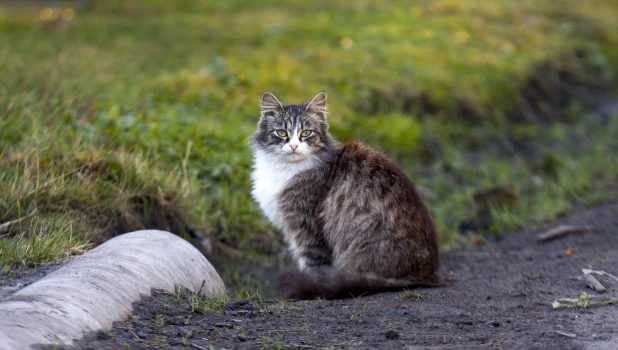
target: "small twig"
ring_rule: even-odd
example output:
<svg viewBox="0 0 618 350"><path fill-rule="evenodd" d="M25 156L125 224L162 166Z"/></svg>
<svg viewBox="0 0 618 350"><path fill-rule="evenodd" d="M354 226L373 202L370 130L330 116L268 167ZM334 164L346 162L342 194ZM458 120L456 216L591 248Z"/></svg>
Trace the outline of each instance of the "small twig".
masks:
<svg viewBox="0 0 618 350"><path fill-rule="evenodd" d="M556 333L560 335L565 336L571 338L575 338L577 335L573 333L569 333L561 331L555 330L557 331L553 331Z"/></svg>
<svg viewBox="0 0 618 350"><path fill-rule="evenodd" d="M191 346L199 350L208 350L207 348L203 347L200 346L195 344L196 343L191 343Z"/></svg>
<svg viewBox="0 0 618 350"><path fill-rule="evenodd" d="M198 290L197 294L199 295L203 295L202 293L206 282L207 281L203 280L199 290Z"/></svg>
<svg viewBox="0 0 618 350"><path fill-rule="evenodd" d="M0 225L0 235L9 232L12 226L35 215L38 211L38 209L34 208L29 214L21 218L14 220L6 222Z"/></svg>
<svg viewBox="0 0 618 350"><path fill-rule="evenodd" d="M582 226L564 225L560 225L556 227L539 234L536 237L538 241L543 242L558 238L567 234L572 233L580 233L589 232L595 229L595 226Z"/></svg>
<svg viewBox="0 0 618 350"><path fill-rule="evenodd" d="M609 299L607 300L603 300L599 302L593 303L591 304L596 305L614 305L618 304L618 299Z"/></svg>
<svg viewBox="0 0 618 350"><path fill-rule="evenodd" d="M137 339L135 340L141 341L142 339L135 333L131 330L127 330Z"/></svg>

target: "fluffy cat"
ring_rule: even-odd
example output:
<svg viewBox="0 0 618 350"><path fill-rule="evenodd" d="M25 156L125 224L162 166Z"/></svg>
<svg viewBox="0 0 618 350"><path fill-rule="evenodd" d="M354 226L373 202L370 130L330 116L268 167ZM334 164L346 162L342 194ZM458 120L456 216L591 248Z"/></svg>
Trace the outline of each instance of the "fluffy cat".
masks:
<svg viewBox="0 0 618 350"><path fill-rule="evenodd" d="M251 143L254 153L253 189L252 194L267 217L282 230L299 268L281 272L277 285L279 296L287 299L338 298L401 288L416 285L441 286L444 282L435 274L440 264L437 235L433 220L412 183L394 162L383 154L354 141L339 148L328 131L326 94L322 92L307 103L298 105L284 105L271 93L265 92L261 99L261 117Z"/></svg>

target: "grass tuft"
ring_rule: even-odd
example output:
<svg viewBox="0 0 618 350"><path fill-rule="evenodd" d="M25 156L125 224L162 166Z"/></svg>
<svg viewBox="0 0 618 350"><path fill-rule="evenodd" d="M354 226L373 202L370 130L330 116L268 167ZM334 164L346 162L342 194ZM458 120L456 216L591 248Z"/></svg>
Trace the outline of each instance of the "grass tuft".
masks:
<svg viewBox="0 0 618 350"><path fill-rule="evenodd" d="M36 219L27 226L19 230L19 233L6 237L0 238L0 266L2 270L7 271L13 267L21 268L26 267L33 267L46 262L54 262L66 259L74 255L83 254L90 246L87 240L82 236L75 233L71 222L66 219L61 217L56 220L46 220ZM59 224L59 222L64 222L64 224Z"/></svg>
<svg viewBox="0 0 618 350"><path fill-rule="evenodd" d="M419 291L414 290L404 289L403 295L405 298L416 299L418 299L417 300L422 298L422 296Z"/></svg>

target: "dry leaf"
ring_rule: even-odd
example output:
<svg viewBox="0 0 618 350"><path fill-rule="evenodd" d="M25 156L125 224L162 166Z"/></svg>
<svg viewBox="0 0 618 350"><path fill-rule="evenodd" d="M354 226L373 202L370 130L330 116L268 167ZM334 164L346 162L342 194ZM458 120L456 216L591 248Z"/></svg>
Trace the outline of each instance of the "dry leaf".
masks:
<svg viewBox="0 0 618 350"><path fill-rule="evenodd" d="M573 247L569 247L564 251L565 255L569 256L574 255L579 253L579 250L577 248Z"/></svg>
<svg viewBox="0 0 618 350"><path fill-rule="evenodd" d="M483 245L487 242L486 241L485 237L481 236L478 236L473 239L473 243L476 245Z"/></svg>

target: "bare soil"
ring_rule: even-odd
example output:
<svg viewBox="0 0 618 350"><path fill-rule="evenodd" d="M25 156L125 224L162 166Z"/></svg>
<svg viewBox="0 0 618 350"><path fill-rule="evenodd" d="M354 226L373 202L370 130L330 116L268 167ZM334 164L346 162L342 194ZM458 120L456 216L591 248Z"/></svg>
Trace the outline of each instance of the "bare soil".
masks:
<svg viewBox="0 0 618 350"><path fill-rule="evenodd" d="M547 223L538 228L489 237L483 245L445 252L443 256L443 273L449 277L449 286L441 288L421 288L408 292L390 292L346 300L285 302L255 299L226 302L222 311L191 312L189 299L182 293L174 294L155 291L135 304L133 317L116 323L110 332L93 332L73 345L77 349L310 349L316 348L349 349L618 349L617 319L618 307L614 305L554 309L551 302L560 298L578 298L583 291L594 296L596 300L618 298L618 290L612 289L603 294L594 293L580 278L582 268L591 268L618 275L618 201L579 212L570 217ZM535 233L560 224L597 226L592 232L568 235L545 243L536 242Z"/></svg>
<svg viewBox="0 0 618 350"><path fill-rule="evenodd" d="M0 271L0 300L30 284L59 268L64 262L59 262L57 263L45 264L35 268L27 268L10 272Z"/></svg>

